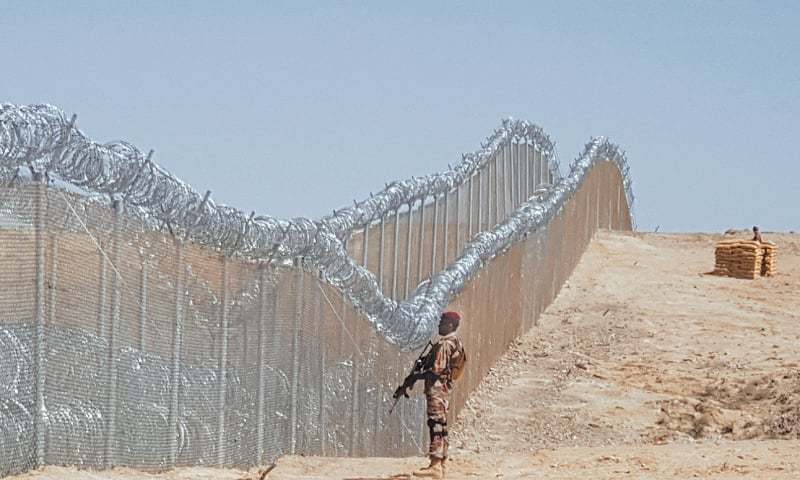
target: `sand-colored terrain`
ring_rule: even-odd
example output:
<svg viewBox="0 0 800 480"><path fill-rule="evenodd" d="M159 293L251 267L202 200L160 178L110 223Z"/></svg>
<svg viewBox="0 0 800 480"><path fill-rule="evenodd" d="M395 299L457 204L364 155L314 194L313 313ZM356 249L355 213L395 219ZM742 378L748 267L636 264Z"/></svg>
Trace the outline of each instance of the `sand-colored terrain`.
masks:
<svg viewBox="0 0 800 480"><path fill-rule="evenodd" d="M764 234L778 245L778 276L746 281L703 274L713 269L713 246L721 236L600 233L594 240L568 283L537 325L504 356L471 399L451 432L451 455L446 478L559 479L637 478L800 479L800 331L800 235ZM399 478L425 463L423 458L393 459L359 459L286 457L265 477L270 480ZM14 479L221 479L260 478L260 472L189 468L152 476L128 470L108 472L80 472L71 468L50 467Z"/></svg>

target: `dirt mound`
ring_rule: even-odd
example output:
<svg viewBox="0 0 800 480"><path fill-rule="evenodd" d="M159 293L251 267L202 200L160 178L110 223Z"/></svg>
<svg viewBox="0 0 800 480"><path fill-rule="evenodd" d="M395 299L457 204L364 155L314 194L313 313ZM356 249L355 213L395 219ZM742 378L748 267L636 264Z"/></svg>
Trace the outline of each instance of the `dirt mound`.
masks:
<svg viewBox="0 0 800 480"><path fill-rule="evenodd" d="M660 414L653 434L654 440L661 441L674 436L668 432L679 432L694 438L725 436L735 439L773 438L800 439L800 373L792 371L740 379L722 378L712 382L694 398L683 398L660 401Z"/></svg>

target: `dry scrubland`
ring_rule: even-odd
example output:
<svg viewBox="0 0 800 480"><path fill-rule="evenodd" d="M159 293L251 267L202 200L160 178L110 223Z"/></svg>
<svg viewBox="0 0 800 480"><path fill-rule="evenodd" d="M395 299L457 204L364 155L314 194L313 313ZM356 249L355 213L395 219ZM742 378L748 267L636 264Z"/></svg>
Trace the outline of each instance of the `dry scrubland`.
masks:
<svg viewBox="0 0 800 480"><path fill-rule="evenodd" d="M475 393L451 432L452 456L446 478L561 479L635 478L800 479L800 346L800 235L764 234L779 245L778 276L751 281L703 275L714 268L713 245L722 236L602 233L596 237L567 285L539 323L513 346ZM424 459L338 459L289 457L281 459L268 480L405 478L402 474L424 464ZM90 473L51 467L18 478L54 479L143 478L141 473L123 470ZM193 468L147 478L180 479L259 479L259 473Z"/></svg>

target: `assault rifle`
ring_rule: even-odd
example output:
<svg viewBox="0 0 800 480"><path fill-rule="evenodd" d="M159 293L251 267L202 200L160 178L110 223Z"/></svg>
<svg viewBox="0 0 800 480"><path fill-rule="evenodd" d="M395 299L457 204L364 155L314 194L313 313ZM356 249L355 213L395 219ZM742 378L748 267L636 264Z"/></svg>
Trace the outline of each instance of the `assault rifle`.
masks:
<svg viewBox="0 0 800 480"><path fill-rule="evenodd" d="M389 410L389 416L391 414L398 403L401 396L409 399L408 389L413 387L419 377L418 377L425 369L426 358L429 354L433 345L433 343L429 341L420 354L414 362L411 372L405 378L403 382L395 391L393 395L394 401Z"/></svg>

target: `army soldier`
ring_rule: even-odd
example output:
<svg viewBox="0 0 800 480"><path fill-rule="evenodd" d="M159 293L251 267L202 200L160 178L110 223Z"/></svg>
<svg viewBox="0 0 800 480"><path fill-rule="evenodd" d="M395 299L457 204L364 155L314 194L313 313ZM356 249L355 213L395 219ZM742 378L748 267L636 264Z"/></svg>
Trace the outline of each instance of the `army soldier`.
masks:
<svg viewBox="0 0 800 480"><path fill-rule="evenodd" d="M754 226L752 230L753 230L754 236L752 240L761 243L763 243L762 237L759 228L760 227Z"/></svg>
<svg viewBox="0 0 800 480"><path fill-rule="evenodd" d="M439 339L434 343L430 352L424 360L425 365L422 372L410 376L401 388L412 387L417 380L424 380L430 441L429 453L430 465L413 473L416 477L444 478L444 463L447 458L448 444L447 417L449 405L449 396L454 383L462 374L466 360L466 355L463 344L456 334L461 318L457 312L445 312L440 316L439 331Z"/></svg>

